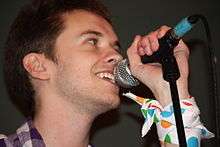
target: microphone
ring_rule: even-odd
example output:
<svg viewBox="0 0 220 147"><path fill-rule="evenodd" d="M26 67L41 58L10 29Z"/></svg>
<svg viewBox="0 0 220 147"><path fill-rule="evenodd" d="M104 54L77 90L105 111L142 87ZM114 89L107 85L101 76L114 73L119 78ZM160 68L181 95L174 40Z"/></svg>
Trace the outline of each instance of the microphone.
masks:
<svg viewBox="0 0 220 147"><path fill-rule="evenodd" d="M173 56L173 49L178 45L179 41L186 33L192 29L195 24L199 19L198 15L192 15L183 19L173 28L168 31L162 38L158 40L159 44L159 48L158 51L157 51L150 56L146 56L146 55L141 57L142 63L152 63L154 62L163 63L166 58L166 57ZM125 88L128 88L139 85L139 84L138 80L134 77L132 75L129 68L129 63L127 59L123 59L125 60L120 61L116 67L115 66L114 72L115 80L118 85Z"/></svg>

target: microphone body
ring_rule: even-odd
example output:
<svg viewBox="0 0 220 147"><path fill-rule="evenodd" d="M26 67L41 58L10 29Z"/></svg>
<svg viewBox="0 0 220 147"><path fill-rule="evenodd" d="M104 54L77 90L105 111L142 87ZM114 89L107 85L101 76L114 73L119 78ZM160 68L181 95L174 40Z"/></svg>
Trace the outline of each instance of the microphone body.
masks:
<svg viewBox="0 0 220 147"><path fill-rule="evenodd" d="M168 31L162 38L158 40L159 44L159 49L151 56L146 56L146 55L141 57L142 63L147 64L145 63L150 63L157 62L161 64L162 64L162 66L163 74L165 80L169 80L171 76L176 78L175 79L179 77L179 72L177 64L174 56L173 55L173 50L178 44L180 39L190 30L191 30L194 25L198 20L198 18L195 14L191 16L185 18L181 21L173 28ZM139 84L138 80L133 77L129 69L129 63L127 59L125 59L120 62L119 62L114 71L115 79L117 84L122 87L127 88L129 88L133 86L137 86ZM173 72L171 74L170 70L171 71ZM165 68L163 68L163 67L167 67Z"/></svg>

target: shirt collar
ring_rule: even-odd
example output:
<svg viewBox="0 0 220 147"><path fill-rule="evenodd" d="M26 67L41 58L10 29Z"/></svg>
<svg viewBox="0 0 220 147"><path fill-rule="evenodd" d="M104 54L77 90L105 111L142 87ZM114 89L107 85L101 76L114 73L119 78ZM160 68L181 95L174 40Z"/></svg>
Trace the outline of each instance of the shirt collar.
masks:
<svg viewBox="0 0 220 147"><path fill-rule="evenodd" d="M16 132L19 140L22 145L22 147L46 147L46 146L44 142L42 137L36 128L34 127L33 122L31 118L28 118L24 124L20 127L18 128ZM88 147L92 147L92 145L88 145Z"/></svg>
<svg viewBox="0 0 220 147"><path fill-rule="evenodd" d="M45 144L42 137L35 127L33 126L32 119L30 118L28 118L26 122L19 128L18 128L16 132L17 132L18 138L21 144L25 147L45 147Z"/></svg>

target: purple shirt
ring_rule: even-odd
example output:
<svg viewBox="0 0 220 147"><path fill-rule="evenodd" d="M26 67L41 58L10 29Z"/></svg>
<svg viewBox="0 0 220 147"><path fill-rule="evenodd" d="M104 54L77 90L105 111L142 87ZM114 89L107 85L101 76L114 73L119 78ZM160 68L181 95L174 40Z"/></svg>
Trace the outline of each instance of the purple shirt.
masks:
<svg viewBox="0 0 220 147"><path fill-rule="evenodd" d="M17 129L15 134L9 135L8 137L3 135L0 135L0 147L19 147L23 146L28 147L46 147L45 143L44 143L43 139L40 134L34 126L33 127L32 120L30 119L28 119L22 126Z"/></svg>
<svg viewBox="0 0 220 147"><path fill-rule="evenodd" d="M37 130L33 125L32 120L29 118L21 127L16 130L16 133L8 136L2 135L0 133L0 147L46 147L45 143L44 143L43 139L40 134ZM93 147L89 145L88 147Z"/></svg>

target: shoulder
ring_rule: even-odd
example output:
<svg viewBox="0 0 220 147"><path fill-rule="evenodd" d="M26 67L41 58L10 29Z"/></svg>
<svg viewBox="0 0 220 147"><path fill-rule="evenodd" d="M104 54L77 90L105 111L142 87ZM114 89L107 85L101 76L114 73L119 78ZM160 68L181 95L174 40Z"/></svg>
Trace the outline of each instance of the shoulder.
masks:
<svg viewBox="0 0 220 147"><path fill-rule="evenodd" d="M15 145L16 143L17 145L18 136L15 134L14 134L7 136L3 134L0 134L0 147L11 147Z"/></svg>
<svg viewBox="0 0 220 147"><path fill-rule="evenodd" d="M3 134L0 134L0 140L6 138L7 138L7 136Z"/></svg>
<svg viewBox="0 0 220 147"><path fill-rule="evenodd" d="M0 147L7 147L6 144L8 143L6 143L8 139L8 137L6 135L0 134Z"/></svg>

